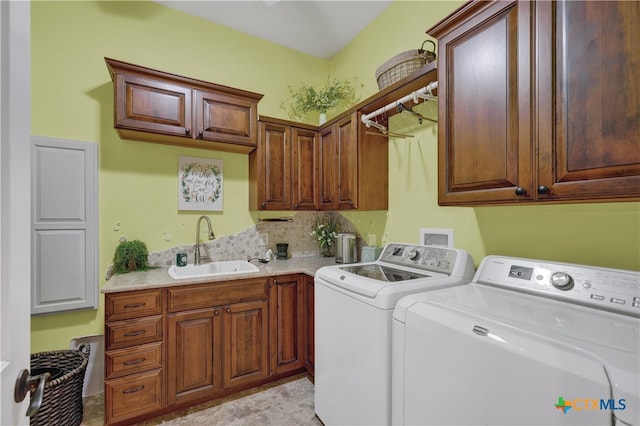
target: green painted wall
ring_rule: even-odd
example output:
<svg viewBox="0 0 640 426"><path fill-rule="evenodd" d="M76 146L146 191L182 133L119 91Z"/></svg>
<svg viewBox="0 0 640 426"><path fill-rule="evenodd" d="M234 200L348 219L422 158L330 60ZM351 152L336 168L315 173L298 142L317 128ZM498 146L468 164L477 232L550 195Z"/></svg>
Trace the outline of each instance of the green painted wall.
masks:
<svg viewBox="0 0 640 426"><path fill-rule="evenodd" d="M378 91L373 73L380 64L401 51L417 48L426 37L424 31L463 2L395 1L330 62L312 57L149 2L78 2L38 1L32 3L32 134L100 143L100 261L101 281L120 236L145 241L151 251L193 242L198 213L177 212L177 162L180 155L223 159L224 163L224 212L211 214L216 235L227 235L253 225L258 217L267 217L267 213L248 212L248 156L120 140L113 128L113 88L103 57L108 57L265 94L258 111L264 115L287 118L278 105L288 96L287 86L306 81L321 85L329 72L339 78L356 77L362 85L362 99ZM345 213L364 236L373 232L379 241L417 241L420 227L454 228L456 246L469 250L477 263L487 254L504 254L593 264L640 270L640 203L625 203L467 208L444 208L437 206L437 126L395 116L392 120L393 129L416 135L412 138L390 140L389 212ZM64 348L72 337L103 332L103 309L33 317L31 338L32 352ZM421 111L436 118L435 105L425 104Z"/></svg>

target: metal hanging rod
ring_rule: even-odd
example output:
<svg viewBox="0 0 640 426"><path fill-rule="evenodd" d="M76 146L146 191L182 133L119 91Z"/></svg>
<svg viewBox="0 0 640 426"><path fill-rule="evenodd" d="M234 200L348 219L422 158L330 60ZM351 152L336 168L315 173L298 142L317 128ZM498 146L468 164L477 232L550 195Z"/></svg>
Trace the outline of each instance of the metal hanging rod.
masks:
<svg viewBox="0 0 640 426"><path fill-rule="evenodd" d="M396 101L376 110L369 114L365 115L361 117L362 122L366 124L371 121L371 119L376 117L391 110L398 108L399 104L401 104L413 100L417 102L418 98L427 99L437 99L432 93L433 90L437 89L438 85L438 81L435 81L430 83L425 87L413 92L410 94L401 98Z"/></svg>

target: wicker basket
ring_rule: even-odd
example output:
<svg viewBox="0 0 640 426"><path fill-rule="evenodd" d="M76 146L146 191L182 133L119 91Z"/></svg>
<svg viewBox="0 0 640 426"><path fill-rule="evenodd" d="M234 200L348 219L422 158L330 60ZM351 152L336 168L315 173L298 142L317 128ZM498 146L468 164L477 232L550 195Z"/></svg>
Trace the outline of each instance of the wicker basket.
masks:
<svg viewBox="0 0 640 426"><path fill-rule="evenodd" d="M435 43L430 40L425 40L420 49L407 51L401 53L388 60L377 69L375 74L379 89L381 90L387 87L418 70L428 63L436 60L435 47ZM425 42L433 44L433 51L428 51L424 49Z"/></svg>
<svg viewBox="0 0 640 426"><path fill-rule="evenodd" d="M37 372L51 372L51 377L45 386L42 404L36 414L30 418L30 425L80 425L83 417L82 393L85 373L89 359L90 345L83 344L76 350L64 350L31 354L31 372L33 376Z"/></svg>

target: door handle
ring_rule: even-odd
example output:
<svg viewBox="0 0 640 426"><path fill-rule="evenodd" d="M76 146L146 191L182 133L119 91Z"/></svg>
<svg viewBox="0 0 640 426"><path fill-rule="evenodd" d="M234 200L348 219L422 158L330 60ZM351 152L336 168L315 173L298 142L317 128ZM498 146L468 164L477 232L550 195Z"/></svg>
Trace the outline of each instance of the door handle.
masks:
<svg viewBox="0 0 640 426"><path fill-rule="evenodd" d="M35 415L43 403L44 389L50 378L50 373L46 372L43 375L31 376L27 369L20 370L20 372L16 381L14 392L14 398L15 402L22 402L29 391L33 392L31 397L29 406L25 415L30 417Z"/></svg>

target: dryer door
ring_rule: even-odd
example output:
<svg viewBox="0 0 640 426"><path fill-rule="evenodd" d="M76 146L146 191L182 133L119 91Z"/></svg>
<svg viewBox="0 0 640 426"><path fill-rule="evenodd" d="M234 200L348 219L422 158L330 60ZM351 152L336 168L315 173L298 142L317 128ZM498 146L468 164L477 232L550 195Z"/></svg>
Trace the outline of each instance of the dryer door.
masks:
<svg viewBox="0 0 640 426"><path fill-rule="evenodd" d="M591 356L567 344L512 327L507 324L473 315L447 307L423 302L412 305L407 314L405 328L404 404L402 408L404 424L511 425L527 424L546 425L604 425L612 423L610 386L603 366ZM608 409L600 409L600 399L608 402Z"/></svg>

